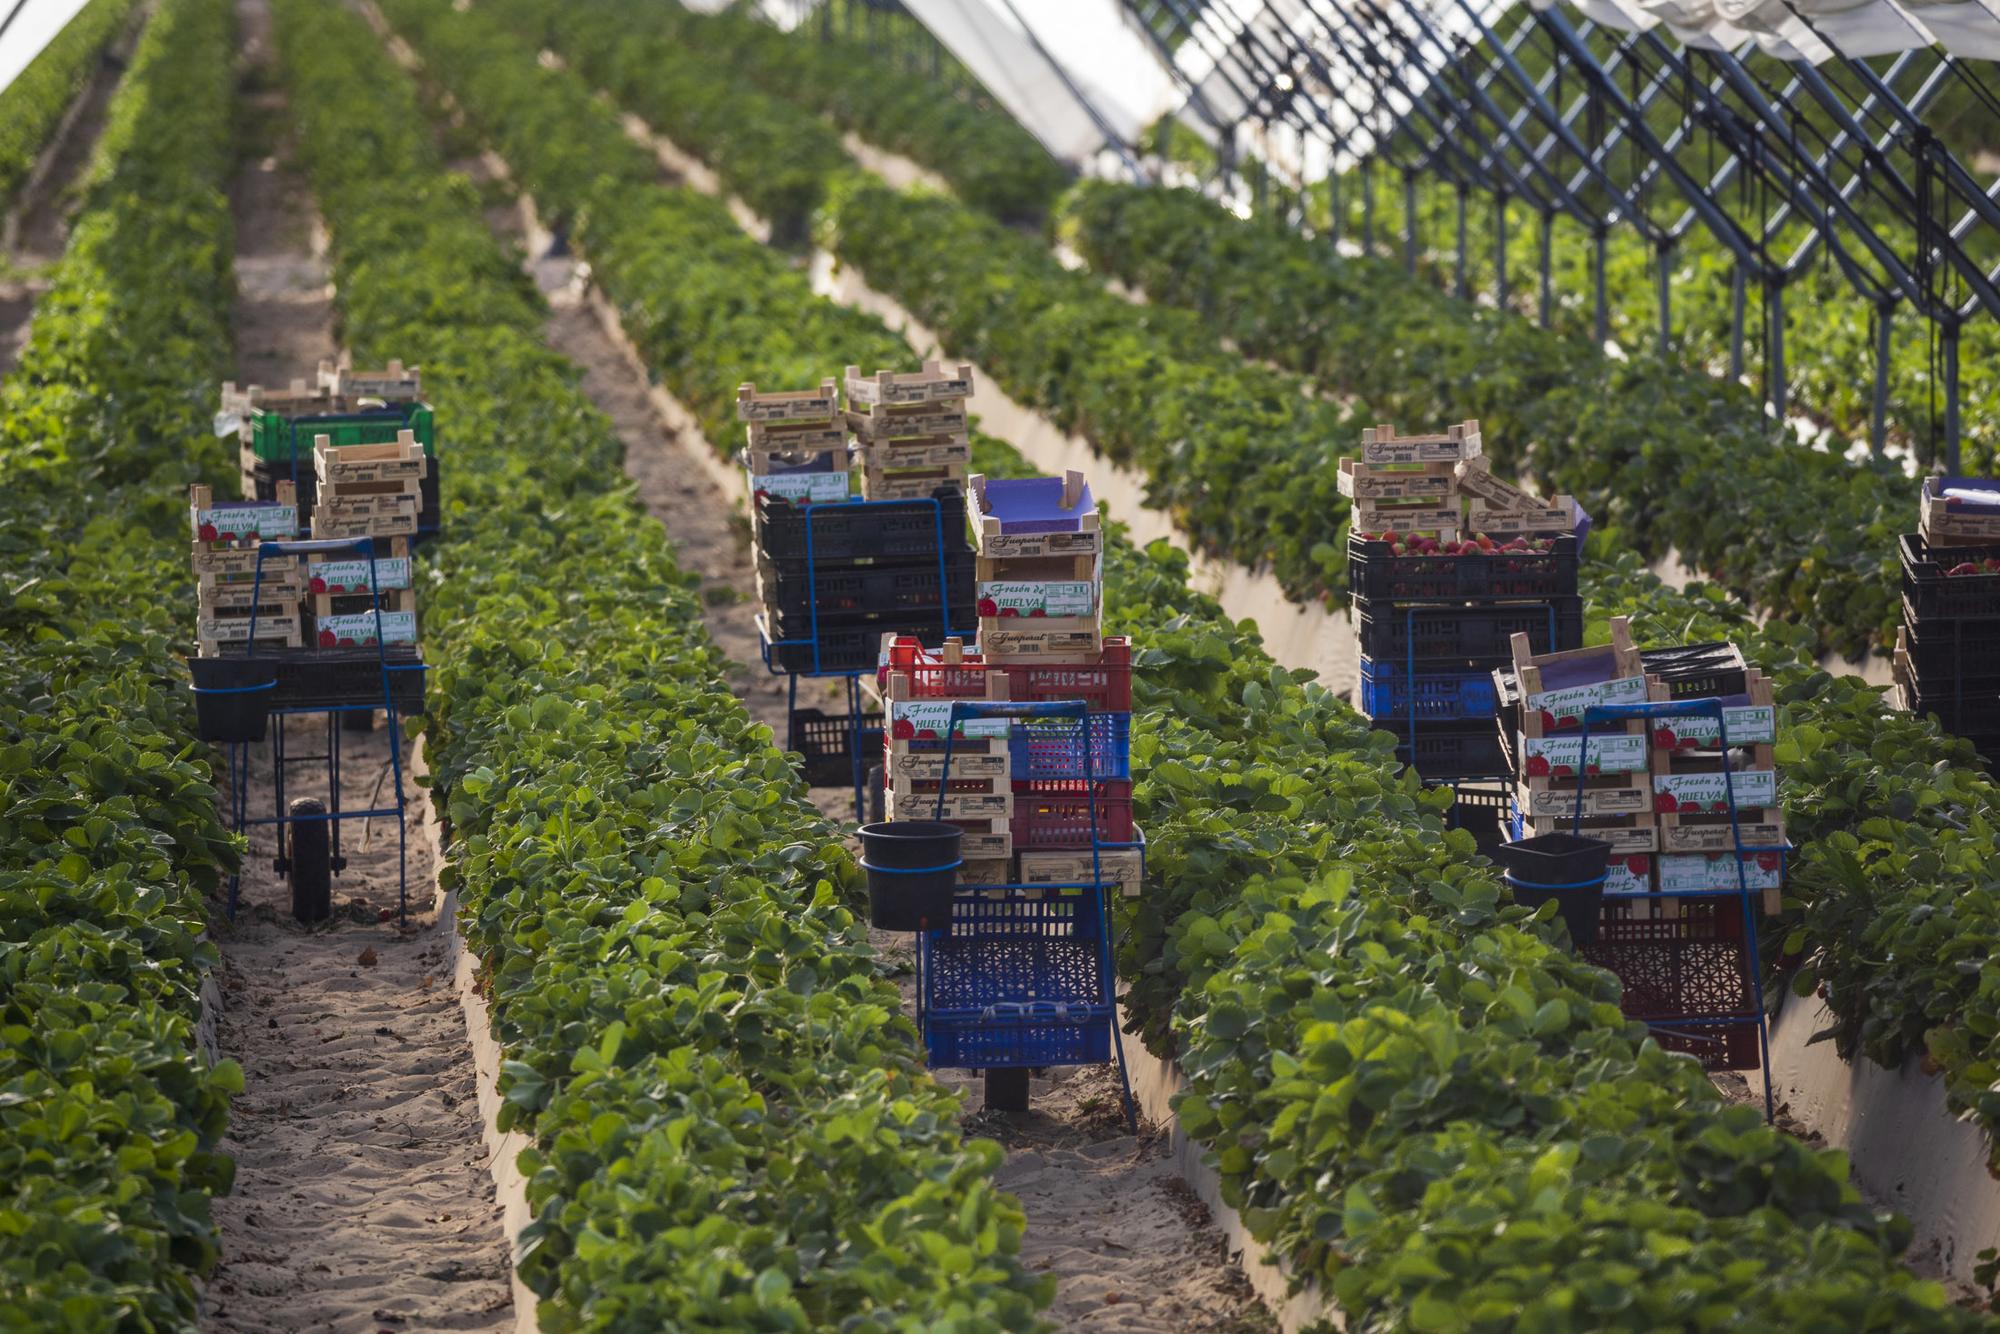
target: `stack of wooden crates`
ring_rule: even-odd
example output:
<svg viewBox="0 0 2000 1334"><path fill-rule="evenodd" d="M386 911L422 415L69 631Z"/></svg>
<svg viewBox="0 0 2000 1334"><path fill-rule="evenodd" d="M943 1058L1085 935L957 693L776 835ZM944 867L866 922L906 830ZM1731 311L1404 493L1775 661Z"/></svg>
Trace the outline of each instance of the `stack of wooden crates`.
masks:
<svg viewBox="0 0 2000 1334"><path fill-rule="evenodd" d="M853 434L852 461L861 474L861 496L868 500L928 499L942 489L954 493L964 488L970 455L967 403L974 389L972 367L962 363L948 371L937 361L929 361L917 372L864 375L853 365L845 369L846 425Z"/></svg>
<svg viewBox="0 0 2000 1334"><path fill-rule="evenodd" d="M283 483L272 501L215 501L210 487L196 483L189 494L192 537L192 566L197 578L197 644L200 657L242 654L251 651L254 632L256 652L303 645L303 584L297 555L267 555L259 566L259 546L262 542L290 540L297 535L298 511L289 483Z"/></svg>
<svg viewBox="0 0 2000 1334"><path fill-rule="evenodd" d="M310 522L314 539L373 537L373 569L365 552L310 554L306 575L314 602L313 627L316 645L323 648L373 645L415 643L417 636L414 573L409 546L422 517L422 483L429 461L410 431L402 431L394 443L333 446L328 436L315 437L313 458L319 497Z"/></svg>

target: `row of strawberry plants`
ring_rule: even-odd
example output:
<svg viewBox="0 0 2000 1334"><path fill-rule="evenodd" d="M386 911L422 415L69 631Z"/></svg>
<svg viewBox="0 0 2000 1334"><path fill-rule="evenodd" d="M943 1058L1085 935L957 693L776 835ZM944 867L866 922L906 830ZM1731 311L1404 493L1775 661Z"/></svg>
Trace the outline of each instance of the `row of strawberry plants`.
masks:
<svg viewBox="0 0 2000 1334"><path fill-rule="evenodd" d="M1806 849L1796 861L1782 937L1804 965L1795 981L1821 991L1836 1016L1830 1032L1845 1058L1862 1054L1890 1066L1926 1053L1946 1070L1953 1110L1974 1110L1989 1131L2000 1126L2000 1098L1985 1092L1986 1074L2000 1064L2000 1039L1960 1028L1956 1015L1992 988L1972 961L1989 955L2000 936L2000 919L1966 877L1937 877L1928 852L1935 838L1949 839L1970 876L1985 866L1979 848L1951 823L1993 809L1995 792L1964 745L1947 742L1933 724L1887 712L1877 694L1852 680L1835 682L1810 661L1824 641L1811 618L1775 619L1753 637L1749 617L1712 588L1677 595L1643 570L1636 556L1598 538L1582 582L1599 628L1615 609L1639 612L1650 643L1686 642L1697 624L1749 643L1757 659L1776 672L1793 706L1785 722L1787 749L1805 762L1784 798L1793 835ZM974 340L975 355L1013 351L1038 281L1055 281L1054 265L1039 247L943 199L913 199L867 184L853 185L866 199L842 252L900 298L925 300L919 312ZM1045 374L1014 382L1015 391L1051 412L1060 412L1079 366L1145 412L1153 383L1126 369L1127 384L1082 359L1056 357ZM1926 813L1918 827L1882 827L1867 848L1868 876L1853 873L1841 834L1869 804L1863 793L1892 809ZM1227 417L1227 379L1218 387L1188 383L1161 427ZM1151 316L1072 277L1072 288L1121 330L1144 337ZM597 43L564 47L587 73L602 73L616 64L615 31L600 28ZM635 108L650 113L658 99L643 84L614 86ZM1193 489L1215 480L1196 459L1182 459L1181 483ZM538 0L511 0L515 22L534 21ZM1866 900L1898 905L1858 924ZM1353 414L1374 416L1372 401Z"/></svg>
<svg viewBox="0 0 2000 1334"><path fill-rule="evenodd" d="M237 863L240 848L218 823L208 752L195 739L186 672L176 660L192 626L185 495L190 481L223 477L228 463L204 411L230 361L231 225L224 189L233 161L229 68L234 47L228 0L161 0L114 102L67 253L56 267L17 370L0 390L0 544L9 576L0 607L0 1173L0 1326L12 1329L192 1328L197 1278L218 1256L208 1197L228 1189L233 1168L217 1148L241 1074L231 1061L212 1066L195 1051L203 974L216 957L205 937L206 896Z"/></svg>
<svg viewBox="0 0 2000 1334"><path fill-rule="evenodd" d="M1307 239L1266 219L1242 220L1193 192L1091 183L1067 197L1060 234L1100 270L1139 287L1157 301L1192 310L1248 354L1271 359L1385 410L1422 416L1428 404L1451 400L1487 425L1490 444L1504 462L1529 465L1550 486L1584 498L1641 549L1655 555L1669 548L1772 614L1810 620L1828 647L1850 652L1887 640L1897 616L1894 535L1914 517L1916 484L1890 465L1860 464L1779 440L1747 390L1646 359L1612 361L1580 339L1548 333L1516 315L1450 299L1385 262L1341 259L1327 242Z"/></svg>
<svg viewBox="0 0 2000 1334"><path fill-rule="evenodd" d="M89 83L93 68L132 10L134 0L91 0L0 93L0 214L8 210L57 126Z"/></svg>
<svg viewBox="0 0 2000 1334"><path fill-rule="evenodd" d="M451 421L452 483L444 539L430 550L426 636L437 664L426 743L469 943L483 963L504 1060L500 1124L533 1136L522 1162L534 1215L520 1263L546 1329L618 1328L1023 1327L1044 1287L1017 1264L1020 1211L989 1182L998 1147L960 1139L951 1097L922 1072L908 1023L853 914L858 876L836 830L810 804L795 771L722 683L723 662L702 628L698 592L622 478L614 428L584 397L578 371L544 346L541 303L484 227L476 194L444 171L409 77L391 68L358 17L312 0L281 0L281 40L306 159L332 234L345 339L361 359L415 359ZM610 211L645 226L645 185Z"/></svg>
<svg viewBox="0 0 2000 1334"><path fill-rule="evenodd" d="M1122 947L1135 980L1130 1001L1151 1044L1179 1052L1196 1088L1181 1106L1189 1128L1215 1148L1231 1192L1259 1235L1324 1279L1358 1321L1464 1326L1532 1312L1554 1323L1648 1327L1742 1311L1761 1318L1946 1327L1970 1322L1889 1261L1899 1230L1873 1219L1844 1180L1845 1164L1761 1127L1753 1110L1725 1109L1692 1064L1667 1057L1619 1018L1612 979L1553 948L1545 927L1510 905L1464 834L1443 835L1436 794L1423 795L1346 705L1269 662L1248 626L1231 626L1211 601L1189 592L1181 558L1113 542L1105 577L1110 622L1142 636L1134 747L1155 875ZM583 196L546 202L587 219L575 238L653 366L722 438L729 385L766 363L811 373L848 355L855 317L810 296L799 277L741 234L712 199L649 209L643 236L617 218L619 138L600 124L583 84L557 85L479 14L454 14L443 0L390 0L388 8L534 192L594 179ZM1502 1220L1522 1239L1502 1256L1487 1240ZM1297 932L1281 958L1267 933L1280 921ZM1330 889L1345 875L1364 879L1367 895Z"/></svg>

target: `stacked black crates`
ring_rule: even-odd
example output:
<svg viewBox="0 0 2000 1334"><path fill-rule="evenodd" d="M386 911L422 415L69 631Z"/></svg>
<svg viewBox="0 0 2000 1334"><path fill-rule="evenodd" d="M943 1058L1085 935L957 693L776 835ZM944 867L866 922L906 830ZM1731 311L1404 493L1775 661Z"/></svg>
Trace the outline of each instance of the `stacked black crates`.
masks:
<svg viewBox="0 0 2000 1334"><path fill-rule="evenodd" d="M849 498L846 429L834 382L828 378L817 390L763 394L747 383L739 391L738 416L749 425L744 464L750 470L757 578L770 666L779 671L809 675L837 675L871 670L878 665L885 635L915 635L932 644L974 625L974 560L967 534L963 490L948 482L930 496L890 501L859 501Z"/></svg>
<svg viewBox="0 0 2000 1334"><path fill-rule="evenodd" d="M1431 784L1502 778L1510 772L1496 735L1492 671L1511 662L1511 637L1523 633L1539 653L1580 645L1583 613L1577 591L1577 512L1565 497L1548 504L1491 476L1485 465L1477 422L1468 421L1436 435L1398 436L1387 424L1363 431L1361 460L1343 460L1340 487L1354 504L1348 550L1351 592L1360 650L1358 703L1374 724L1399 738L1398 754Z"/></svg>
<svg viewBox="0 0 2000 1334"><path fill-rule="evenodd" d="M1924 484L1919 532L1900 537L1903 615L1894 656L1894 676L1902 704L1914 714L1935 716L1942 728L1971 742L1989 762L2000 752L2000 482L1984 478L1930 477Z"/></svg>

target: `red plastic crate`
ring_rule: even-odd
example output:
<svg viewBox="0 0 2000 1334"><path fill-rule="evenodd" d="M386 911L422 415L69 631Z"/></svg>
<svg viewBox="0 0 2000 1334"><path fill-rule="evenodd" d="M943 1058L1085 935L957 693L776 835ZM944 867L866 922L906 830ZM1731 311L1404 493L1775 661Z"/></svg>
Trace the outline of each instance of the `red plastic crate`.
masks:
<svg viewBox="0 0 2000 1334"><path fill-rule="evenodd" d="M1014 850L1059 849L1086 849L1092 846L1092 804L1085 780L1040 780L1014 783L1014 809L1011 824ZM1136 840L1131 781L1105 780L1096 783L1096 841L1103 843L1127 843Z"/></svg>
<svg viewBox="0 0 2000 1334"><path fill-rule="evenodd" d="M965 652L957 663L946 663L940 653L924 648L916 638L902 636L892 643L889 661L879 672L885 691L890 673L909 676L912 698L986 699L989 674L1004 673L1008 681L1007 699L1020 702L1081 700L1095 712L1122 713L1131 712L1131 645L1126 636L1106 636L1101 654L1095 662L1040 663L1020 662L987 663L979 653Z"/></svg>
<svg viewBox="0 0 2000 1334"><path fill-rule="evenodd" d="M1625 987L1621 1007L1626 1017L1675 1030L1654 1033L1662 1048L1694 1054L1707 1069L1758 1069L1762 1058L1756 1023L1691 1025L1680 1022L1691 1018L1754 1014L1755 1005L1740 904L1730 900L1682 901L1675 919L1635 918L1632 904L1607 903L1596 942L1580 950L1586 958L1618 976Z"/></svg>

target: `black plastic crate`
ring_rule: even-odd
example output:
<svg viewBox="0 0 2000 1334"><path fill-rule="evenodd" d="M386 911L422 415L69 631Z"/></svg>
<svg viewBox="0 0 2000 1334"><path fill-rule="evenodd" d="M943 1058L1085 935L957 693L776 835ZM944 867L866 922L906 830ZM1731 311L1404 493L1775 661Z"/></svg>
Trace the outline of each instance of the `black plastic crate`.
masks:
<svg viewBox="0 0 2000 1334"><path fill-rule="evenodd" d="M1956 687L1946 685L1934 690L1903 691L1903 702L1910 712L1918 717L1934 716L1945 731L1965 737L1988 737L2000 733L2000 689L1991 684L1979 685L1966 683Z"/></svg>
<svg viewBox="0 0 2000 1334"><path fill-rule="evenodd" d="M1903 596L1913 615L1921 619L1945 617L2000 617L2000 571L1953 575L1947 572L1968 563L1983 568L1986 561L2000 558L2000 545L1943 547L1930 546L1920 534L1904 534L1899 541Z"/></svg>
<svg viewBox="0 0 2000 1334"><path fill-rule="evenodd" d="M1420 722L1413 728L1401 720L1375 720L1372 726L1397 736L1397 758L1412 766L1423 780L1434 783L1456 779L1498 778L1509 774L1496 726L1490 718L1447 722Z"/></svg>
<svg viewBox="0 0 2000 1334"><path fill-rule="evenodd" d="M855 776L854 750L857 740L853 714L830 713L817 709L795 709L790 716L790 748L802 756L802 772L809 786L850 787ZM883 740L883 714L878 711L862 713L858 735L860 754L859 770L865 780L872 768L881 763Z"/></svg>
<svg viewBox="0 0 2000 1334"><path fill-rule="evenodd" d="M948 602L954 610L953 629L972 629L971 614L974 602L974 560L970 551L948 553L941 566L935 555L925 559L887 564L852 566L823 561L790 560L762 563L759 582L767 607L776 618L807 623L815 603L822 623L854 624L870 618L892 618L915 622L927 618L934 624Z"/></svg>
<svg viewBox="0 0 2000 1334"><path fill-rule="evenodd" d="M1458 670L1435 665L1446 660L1490 668L1511 661L1511 636L1525 632L1536 655L1581 647L1584 618L1580 596L1565 596L1534 603L1518 603L1408 606L1357 599L1355 604L1359 626L1360 652L1381 664L1398 665L1414 654L1421 670Z"/></svg>
<svg viewBox="0 0 2000 1334"><path fill-rule="evenodd" d="M2000 619L1983 617L1917 616L1907 596L1904 601L1905 621L1905 643L1913 667L1927 695L1935 683L1946 684L1961 680L1989 682L1997 679L1996 664L2000 664Z"/></svg>
<svg viewBox="0 0 2000 1334"><path fill-rule="evenodd" d="M269 652L280 664L272 701L275 707L307 708L378 703L383 700L382 656L389 663L388 688L399 714L415 714L424 711L426 671L414 669L422 662L415 645L389 645L381 657L373 646L344 649L282 649Z"/></svg>
<svg viewBox="0 0 2000 1334"><path fill-rule="evenodd" d="M818 638L818 658L816 664L813 643L803 632L795 639L787 639L773 627L779 638L768 646L771 665L782 671L796 673L865 671L877 667L881 654L882 636L895 628L876 625L832 627L822 624Z"/></svg>
<svg viewBox="0 0 2000 1334"><path fill-rule="evenodd" d="M1749 668L1740 651L1730 643L1713 643L1640 651L1642 669L1666 686L1672 700L1743 696L1748 690Z"/></svg>
<svg viewBox="0 0 2000 1334"><path fill-rule="evenodd" d="M1350 533L1348 544L1350 587L1354 596L1372 599L1482 598L1499 599L1547 598L1574 595L1578 593L1578 557L1575 537L1557 537L1552 551L1496 553L1491 555L1393 555L1387 542L1366 540Z"/></svg>
<svg viewBox="0 0 2000 1334"><path fill-rule="evenodd" d="M941 531L945 555L969 552L963 491L941 487L933 499L867 504L850 502L800 506L780 497L760 496L755 503L757 545L762 558L775 562L807 559L807 527L811 525L811 555L816 565L826 561L905 561L938 554Z"/></svg>
<svg viewBox="0 0 2000 1334"><path fill-rule="evenodd" d="M1495 847L1508 840L1512 803L1511 791L1507 786L1489 787L1466 786L1454 788L1454 800L1445 820L1449 828L1463 828L1472 833L1480 851L1490 857Z"/></svg>

